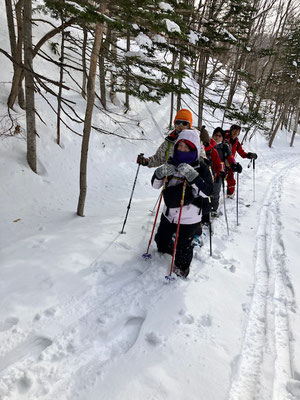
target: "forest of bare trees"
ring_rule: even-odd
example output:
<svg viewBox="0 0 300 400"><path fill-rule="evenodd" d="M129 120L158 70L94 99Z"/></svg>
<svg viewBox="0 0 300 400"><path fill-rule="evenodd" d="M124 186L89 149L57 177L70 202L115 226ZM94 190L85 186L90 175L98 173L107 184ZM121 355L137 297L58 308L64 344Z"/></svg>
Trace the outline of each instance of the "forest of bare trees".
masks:
<svg viewBox="0 0 300 400"><path fill-rule="evenodd" d="M292 147L299 120L300 98L300 5L290 0L170 0L162 2L153 0L136 1L46 0L39 2L32 0L5 0L10 47L10 53L0 48L1 57L5 56L11 61L13 72L10 91L7 101L8 113L11 123L5 134L15 134L20 128L14 113L16 104L26 112L27 158L30 168L36 173L36 118L40 118L38 109L35 105L35 98L37 94L44 98L57 122L57 142L59 146L62 128L71 130L64 120L66 116L78 122L78 130L72 132L82 136L82 147L80 177L80 194L77 213L83 216L86 187L86 165L90 134L93 129L104 134L111 134L104 128L95 125L92 118L94 107L101 112L109 111L109 104L115 104L117 92L122 95L124 115L130 110L132 95L146 102L157 102L170 93L170 125L175 111L184 105L183 94L188 95L197 106L197 127L205 124L203 109L212 113L222 109L223 119L237 121L246 128L246 138L251 139L257 129L263 130L271 147L279 127L284 126L291 134L290 143ZM57 75L55 79L40 73L36 62L38 58L57 67ZM71 90L87 101L84 119L79 115L76 102L70 100L67 95ZM193 94L186 77L193 78L198 85L198 95ZM34 28L43 25L46 32L41 38L32 34ZM242 85L244 100L237 103L236 92ZM49 95L56 99L56 108L49 100Z"/></svg>

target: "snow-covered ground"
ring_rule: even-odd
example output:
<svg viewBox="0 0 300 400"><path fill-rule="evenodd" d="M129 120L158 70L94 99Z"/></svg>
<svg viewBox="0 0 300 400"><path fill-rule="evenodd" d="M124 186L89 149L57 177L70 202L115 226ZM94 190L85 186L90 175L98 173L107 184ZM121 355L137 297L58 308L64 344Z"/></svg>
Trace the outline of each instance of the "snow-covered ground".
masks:
<svg viewBox="0 0 300 400"><path fill-rule="evenodd" d="M131 138L138 138L142 129L146 140L138 141L93 133L89 152L88 189L85 219L76 216L79 174L80 138L67 130L63 130L62 147L55 144L55 119L43 101L37 96L37 108L48 126L38 123L38 175L32 173L26 163L26 143L22 136L1 140L0 153L1 204L0 211L0 400L7 400L99 400L155 400L291 400L300 399L300 276L298 251L300 242L300 139L296 138L294 148L290 148L288 135L281 131L270 150L259 132L244 148L258 153L255 174L255 202L253 192L253 169L248 167L249 160L237 159L244 167L239 184L239 226L236 217L236 200L226 199L230 233L228 237L224 215L214 221L213 256L209 256L209 243L196 249L189 278L169 283L164 278L170 268L171 256L160 256L151 245L152 259L145 262L141 256L146 250L154 219L151 212L159 194L149 185L153 170L141 166L124 235L120 234L137 168L136 155L141 152L151 156L161 142L168 122L169 98L158 105L144 105L132 99L131 123L127 122L124 129ZM4 69L1 96L1 115L4 115L11 71ZM120 129L107 117L98 111L94 119L109 131ZM20 123L24 125L24 117L19 112Z"/></svg>

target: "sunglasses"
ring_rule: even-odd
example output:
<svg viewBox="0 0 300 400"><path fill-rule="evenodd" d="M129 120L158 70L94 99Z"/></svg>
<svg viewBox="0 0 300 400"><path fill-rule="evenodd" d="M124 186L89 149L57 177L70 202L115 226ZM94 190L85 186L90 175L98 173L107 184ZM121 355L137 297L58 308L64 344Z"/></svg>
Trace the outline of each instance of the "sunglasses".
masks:
<svg viewBox="0 0 300 400"><path fill-rule="evenodd" d="M179 125L188 126L189 124L189 122L181 120L176 120L175 123L175 125Z"/></svg>

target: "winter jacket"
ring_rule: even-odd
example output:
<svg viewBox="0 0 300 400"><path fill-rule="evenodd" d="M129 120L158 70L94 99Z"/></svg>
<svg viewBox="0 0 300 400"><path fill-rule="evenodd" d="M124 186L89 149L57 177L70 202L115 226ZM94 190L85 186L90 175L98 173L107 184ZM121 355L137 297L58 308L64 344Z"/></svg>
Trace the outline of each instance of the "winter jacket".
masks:
<svg viewBox="0 0 300 400"><path fill-rule="evenodd" d="M230 131L225 131L225 141L232 146L231 147L232 156L235 157L236 152L243 158L247 158L248 154L244 150L238 139L239 138L232 139L230 136Z"/></svg>
<svg viewBox="0 0 300 400"><path fill-rule="evenodd" d="M233 156L232 155L231 149L229 144L223 141L222 143L216 144L215 148L218 152L221 163L224 163L225 167L225 169L228 169L232 164L236 162Z"/></svg>
<svg viewBox="0 0 300 400"><path fill-rule="evenodd" d="M205 198L211 195L213 188L213 177L211 171L203 159L197 160L191 164L199 174L191 183L187 182L185 197L185 202L182 211L180 224L184 225L197 223L201 221L202 198ZM180 210L180 203L183 185L185 178L181 173L176 171L173 176L168 177L163 193L165 204L163 211L164 216L168 219L169 222L177 224ZM193 130L185 130L180 133L174 145L180 140L186 139L195 144L198 155L200 152L201 146L199 136L197 132ZM152 178L152 187L159 189L164 185L165 179L166 178L158 179L155 172ZM168 161L168 163L176 165L175 164L172 156Z"/></svg>
<svg viewBox="0 0 300 400"><path fill-rule="evenodd" d="M207 157L211 162L212 164L212 168L215 175L215 176L219 176L220 171L222 170L222 166L218 151L216 149L216 144L215 140L211 138L208 146L205 146L205 149Z"/></svg>
<svg viewBox="0 0 300 400"><path fill-rule="evenodd" d="M157 167L167 162L169 157L173 154L173 151L175 143L178 137L178 132L175 130L168 135L164 141L159 147L154 155L149 157L148 160L148 167L151 168L153 167ZM200 148L200 152L199 154L202 158L206 158L205 152L203 147L201 144ZM193 131L198 132L194 128ZM187 130L190 131L192 130Z"/></svg>

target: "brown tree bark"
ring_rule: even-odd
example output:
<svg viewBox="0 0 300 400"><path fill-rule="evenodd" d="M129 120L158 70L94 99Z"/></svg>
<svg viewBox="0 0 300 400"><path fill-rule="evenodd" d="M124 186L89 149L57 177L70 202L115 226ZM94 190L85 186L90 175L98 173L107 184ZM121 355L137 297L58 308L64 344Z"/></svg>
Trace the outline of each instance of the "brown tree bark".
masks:
<svg viewBox="0 0 300 400"><path fill-rule="evenodd" d="M32 0L24 0L24 18L23 22L24 40L24 66L28 68L24 71L25 75L25 87L26 109L26 120L27 142L27 161L31 169L36 173L37 171L36 148L36 137L35 114L34 80L32 72L33 68L33 64L32 62L33 58L32 49Z"/></svg>
<svg viewBox="0 0 300 400"><path fill-rule="evenodd" d="M19 64L22 64L22 58L23 36L23 20L22 13L24 2L23 0L19 0L16 4L15 8L17 23L17 33L16 52L14 58L19 65L15 65L14 69L14 73L12 82L11 91L8 100L8 108L12 108L15 103L17 97L20 92L19 103L21 108L25 108L24 96L22 88L22 80L21 82L22 69Z"/></svg>
<svg viewBox="0 0 300 400"><path fill-rule="evenodd" d="M84 209L87 190L87 166L89 142L91 129L92 118L95 96L95 83L97 66L97 62L102 40L104 24L102 23L97 23L96 25L94 41L91 55L89 72L87 88L87 100L84 123L82 142L81 152L80 173L80 191L77 210L77 215L84 217ZM105 0L100 6L98 11L101 13L105 12L107 2Z"/></svg>
<svg viewBox="0 0 300 400"><path fill-rule="evenodd" d="M300 109L300 99L299 97L298 104L296 107L295 116L293 131L290 144L290 147L293 147L294 139L297 132L299 123Z"/></svg>
<svg viewBox="0 0 300 400"><path fill-rule="evenodd" d="M126 110L129 110L130 106L129 99L129 81L130 69L129 62L127 62L126 72L125 85L125 106ZM130 51L130 31L131 30L127 29L127 35L126 40L127 38L126 44L127 42L126 48L126 52Z"/></svg>
<svg viewBox="0 0 300 400"><path fill-rule="evenodd" d="M87 76L86 55L87 39L87 29L84 25L83 30L83 36L82 55L82 67L83 71L82 80L82 89L81 94L84 99L86 98L86 94Z"/></svg>
<svg viewBox="0 0 300 400"><path fill-rule="evenodd" d="M60 78L59 80L60 84L58 92L57 109L57 144L60 145L61 135L61 112L62 92L62 88L64 73L63 65L64 61L65 41L64 21L64 17L62 13L61 15L62 27L61 38L61 42L60 63Z"/></svg>
<svg viewBox="0 0 300 400"><path fill-rule="evenodd" d="M13 12L12 4L11 0L5 0L8 29L10 42L11 52L11 54L14 60L18 61L18 51L17 42L14 23ZM25 107L24 92L22 86L23 85L20 85L18 94L18 98L20 107L24 109ZM13 63L14 73L16 73L16 68L20 68L14 64ZM21 41L21 48L22 46L22 39ZM21 61L20 57L19 56L19 61Z"/></svg>

